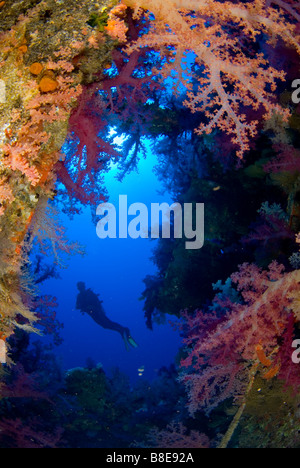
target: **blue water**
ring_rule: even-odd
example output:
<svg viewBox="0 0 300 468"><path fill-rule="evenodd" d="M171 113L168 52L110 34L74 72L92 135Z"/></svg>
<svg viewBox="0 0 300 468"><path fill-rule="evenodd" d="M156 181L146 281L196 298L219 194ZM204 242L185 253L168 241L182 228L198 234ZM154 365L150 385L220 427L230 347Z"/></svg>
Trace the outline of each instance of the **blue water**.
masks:
<svg viewBox="0 0 300 468"><path fill-rule="evenodd" d="M60 271L60 279L49 279L41 288L42 293L55 295L58 301L57 319L65 325L61 333L63 344L56 348L56 353L64 370L86 366L87 359L92 359L97 364L101 364L108 375L115 366L127 374L133 382L140 378L153 379L162 366L168 366L174 361L180 342L179 335L167 321L164 325L154 325L152 332L146 328L142 303L139 299L144 288L143 279L146 275L155 273L155 268L150 259L153 247L157 241L149 239L99 239L96 234L96 227L92 221L90 208L85 208L82 214L76 216L71 221L67 216L61 215L61 221L67 229L68 238L73 241L77 241L85 247L85 256L76 255L70 258L67 268ZM120 183L116 178L119 169L114 165L105 176L105 184L109 197L109 202L118 208L119 195L128 195L128 207L131 203L140 202L150 207L150 203L172 201L168 195L159 195L158 191L162 188L153 171L156 160L155 155L149 154L147 159L140 159L138 170L129 174ZM75 309L76 297L78 292L76 285L78 281L84 281L87 287L99 294L107 315L110 319L128 327L139 346L127 352L122 339L118 333L101 328L88 316ZM145 370L140 377L138 369L143 366Z"/></svg>

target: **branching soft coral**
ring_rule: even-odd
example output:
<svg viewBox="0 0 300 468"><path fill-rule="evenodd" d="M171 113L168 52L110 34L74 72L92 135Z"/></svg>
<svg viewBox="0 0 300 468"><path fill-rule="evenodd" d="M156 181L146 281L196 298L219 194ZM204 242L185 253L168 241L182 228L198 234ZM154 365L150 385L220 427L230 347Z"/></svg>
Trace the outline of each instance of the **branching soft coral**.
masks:
<svg viewBox="0 0 300 468"><path fill-rule="evenodd" d="M277 152L277 156L273 158L264 166L264 170L269 173L290 172L296 172L300 173L300 153L299 149L297 149L290 145L284 144L279 144L274 146L275 151Z"/></svg>
<svg viewBox="0 0 300 468"><path fill-rule="evenodd" d="M28 234L25 245L24 247L30 250L32 246L33 241L37 242L40 250L43 255L50 255L54 257L54 263L62 268L65 266L63 256L70 256L76 254L83 254L84 252L83 248L76 242L71 242L66 235L66 231L59 218L58 211L50 204L46 198L41 198L38 204L34 215L28 228Z"/></svg>
<svg viewBox="0 0 300 468"><path fill-rule="evenodd" d="M285 331L289 328L291 315L299 322L299 312L295 297L299 289L300 275L300 270L289 273L284 273L284 267L274 262L269 267L269 271L263 271L255 265L243 264L238 272L232 275L231 279L242 297L243 303L234 303L226 302L226 316L219 318L215 314L198 311L193 318L187 316L187 333L184 341L187 347L188 357L182 361L182 366L187 368L183 373L182 378L189 390L189 408L192 414L203 407L208 413L221 402L230 397L240 398L244 395L253 371L253 363L259 363L257 352L259 348L267 358L274 357L273 375L269 378L276 376L280 368L280 362L275 360L281 345ZM221 304L217 301L218 309Z"/></svg>
<svg viewBox="0 0 300 468"><path fill-rule="evenodd" d="M206 119L197 130L198 134L209 133L217 127L229 134L238 148L237 154L240 159L249 148L249 139L256 135L258 122L247 118L244 109L251 108L255 111L263 111L265 119L269 119L274 112L278 112L286 122L289 115L288 111L281 108L273 99L278 80L284 80L284 73L270 66L263 52L258 52L258 38L264 33L273 45L279 37L300 51L299 38L295 32L296 10L291 4L281 1L271 2L267 5L264 0L257 0L248 3L220 2L216 0L187 1L171 0L124 0L125 4L135 10L136 16L140 16L143 10L149 11L155 15L148 33L139 38L127 51L131 52L140 48L154 48L160 50L162 57L162 68L158 71L164 78L169 77L183 85L188 91L188 99L185 104L194 112L200 111L205 113ZM192 76L198 83L198 88L192 81Z"/></svg>
<svg viewBox="0 0 300 468"><path fill-rule="evenodd" d="M0 43L0 77L5 89L0 105L0 290L1 319L0 330L6 337L11 335L16 325L31 332L32 325L36 320L36 316L22 299L22 290L20 282L21 269L28 251L28 229L33 234L32 223L39 225L37 219L43 200L54 197L56 180L55 167L62 157L60 151L68 132L69 117L82 91L82 85L85 80L93 80L94 75L103 69L116 42L109 35L105 37L87 25L92 12L101 8L95 0L83 0L78 10L76 2L65 2L58 7L54 0L45 0L32 7L32 2L25 2L22 8L22 16L18 7L9 10L9 19L1 24ZM68 245L61 230L48 223L44 223L58 261L58 247L68 253L73 246ZM109 9L113 6L103 1L103 6ZM43 21L50 14L51 21ZM43 238L44 232L40 229L39 233Z"/></svg>
<svg viewBox="0 0 300 468"><path fill-rule="evenodd" d="M148 433L147 438L148 443L147 447L170 448L196 448L201 449L210 447L210 442L207 436L194 430L189 431L184 427L182 423L173 422L167 426L166 429L160 431L158 428L153 429Z"/></svg>
<svg viewBox="0 0 300 468"><path fill-rule="evenodd" d="M0 277L0 337L4 336L6 338L10 336L12 332L12 328L17 327L21 328L30 332L37 331L32 325L37 319L34 313L30 309L29 304L23 299L26 294L27 288L26 282L18 277L18 275L7 274Z"/></svg>
<svg viewBox="0 0 300 468"><path fill-rule="evenodd" d="M139 144L145 128L145 122L148 118L147 111L139 112L139 106L145 104L154 90L158 85L150 81L146 72L138 75L136 71L139 63L145 62L145 55L143 51L135 51L128 59L120 50L116 50L111 53L112 63L111 68L106 71L97 82L84 87L77 106L73 111L69 120L68 148L64 160L57 161L56 168L56 173L71 201L76 200L84 204L97 204L104 199L101 176L111 158L118 159L122 156L116 149L112 138L109 137L109 131L115 124L117 119L119 127L123 124L126 129L130 128L130 133L134 139L137 135L136 149L140 148ZM137 39L138 29L133 23L132 18L128 17L128 35ZM111 18L124 14L124 6L120 5L111 11ZM76 211L74 203L71 210Z"/></svg>
<svg viewBox="0 0 300 468"><path fill-rule="evenodd" d="M42 430L36 429L38 425L36 419L26 424L20 419L2 419L0 424L1 438L5 438L6 445L10 448L59 448L59 442L61 442L62 429L58 429L55 434L44 433Z"/></svg>
<svg viewBox="0 0 300 468"><path fill-rule="evenodd" d="M267 0L266 5L267 7L276 5L284 10L289 13L289 15L295 19L296 21L300 22L300 3L293 0Z"/></svg>
<svg viewBox="0 0 300 468"><path fill-rule="evenodd" d="M285 239L294 240L294 233L289 224L289 217L283 210L280 205L274 204L270 206L266 201L258 212L260 216L256 222L250 225L249 232L246 236L242 238L242 243L256 243L260 248L264 248L264 256L267 257L266 247L269 242L276 246L276 250L279 250L280 242Z"/></svg>
<svg viewBox="0 0 300 468"><path fill-rule="evenodd" d="M75 199L84 204L90 203L95 205L104 199L102 188L100 182L101 171L110 158L120 156L113 146L105 137L108 131L107 110L108 104L92 89L84 89L78 105L70 117L69 123L68 150L65 154L63 160L57 162L55 168L57 176L62 183L70 199Z"/></svg>
<svg viewBox="0 0 300 468"><path fill-rule="evenodd" d="M112 38L116 39L122 43L126 42L127 39L126 34L128 29L125 23L122 18L126 17L126 6L122 4L118 5L109 12L109 18L108 23L105 29Z"/></svg>

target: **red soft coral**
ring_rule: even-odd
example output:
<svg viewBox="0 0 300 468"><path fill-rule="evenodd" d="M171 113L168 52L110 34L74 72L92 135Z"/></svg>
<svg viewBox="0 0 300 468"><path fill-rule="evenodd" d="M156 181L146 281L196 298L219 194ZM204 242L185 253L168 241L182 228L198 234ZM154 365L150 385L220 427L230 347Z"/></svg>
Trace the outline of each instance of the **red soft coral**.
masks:
<svg viewBox="0 0 300 468"><path fill-rule="evenodd" d="M241 296L242 303L232 303L228 312L228 302L226 316L216 320L216 314L205 313L201 311L196 312L195 318L189 318L187 324L187 334L184 341L187 346L188 357L182 361L182 366L187 368L182 377L189 390L189 408L192 414L199 408L203 408L208 412L228 397L238 397L242 396L248 385L253 364L258 359L256 346L261 345L266 356L277 354L285 332L289 328L291 313L297 318L293 306L295 294L299 288L300 270L285 274L283 266L273 262L269 267L269 271L263 271L255 265L243 264L237 273L230 276ZM279 372L279 367L273 367L274 375ZM205 326L199 331L199 323Z"/></svg>
<svg viewBox="0 0 300 468"><path fill-rule="evenodd" d="M64 156L63 160L57 162L55 169L56 174L63 185L70 199L75 199L85 205L90 203L96 204L104 200L101 184L100 176L100 172L111 157L119 158L119 154L115 149L113 145L109 143L107 136L109 132L109 128L106 109L107 105L98 93L94 89L90 90L85 88L78 102L78 106L71 115L69 122L69 135L68 137L69 147Z"/></svg>
<svg viewBox="0 0 300 468"><path fill-rule="evenodd" d="M292 146L285 144L278 144L273 146L277 154L277 156L273 158L264 166L264 170L269 173L288 172L300 172L300 151Z"/></svg>

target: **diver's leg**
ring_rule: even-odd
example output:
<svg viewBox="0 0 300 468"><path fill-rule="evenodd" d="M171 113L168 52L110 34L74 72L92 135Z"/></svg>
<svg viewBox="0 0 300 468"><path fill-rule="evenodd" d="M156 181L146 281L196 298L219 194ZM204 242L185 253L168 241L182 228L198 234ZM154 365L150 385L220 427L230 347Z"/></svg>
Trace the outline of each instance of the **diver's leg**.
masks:
<svg viewBox="0 0 300 468"><path fill-rule="evenodd" d="M134 347L136 349L137 345L133 338L131 337L129 328L123 326L116 322L114 322L108 318L105 314L98 311L97 315L92 316L96 322L97 323L105 329L109 329L115 331L117 331L121 336L125 344L127 350L129 350L130 346Z"/></svg>
<svg viewBox="0 0 300 468"><path fill-rule="evenodd" d="M104 314L100 316L99 315L96 319L96 322L104 328L119 332L122 336L127 329L119 324L111 320L106 316Z"/></svg>

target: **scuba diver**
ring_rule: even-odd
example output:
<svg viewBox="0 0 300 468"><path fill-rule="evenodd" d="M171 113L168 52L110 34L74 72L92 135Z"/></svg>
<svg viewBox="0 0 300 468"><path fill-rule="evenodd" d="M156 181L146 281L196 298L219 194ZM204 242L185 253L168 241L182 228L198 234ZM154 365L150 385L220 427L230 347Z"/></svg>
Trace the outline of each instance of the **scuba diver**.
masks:
<svg viewBox="0 0 300 468"><path fill-rule="evenodd" d="M80 310L82 313L86 313L98 324L104 328L116 331L120 333L124 341L127 352L129 349L130 345L135 348L137 347L137 343L135 341L131 336L128 328L110 320L106 315L102 305L103 301L99 300L99 295L94 293L91 289L86 289L84 282L79 282L77 285L79 292L76 303L76 309Z"/></svg>

